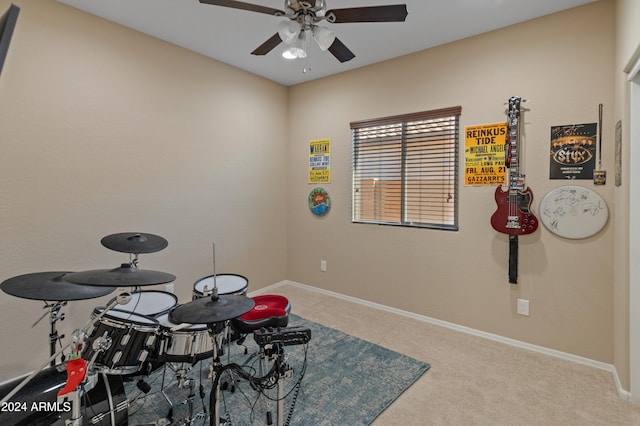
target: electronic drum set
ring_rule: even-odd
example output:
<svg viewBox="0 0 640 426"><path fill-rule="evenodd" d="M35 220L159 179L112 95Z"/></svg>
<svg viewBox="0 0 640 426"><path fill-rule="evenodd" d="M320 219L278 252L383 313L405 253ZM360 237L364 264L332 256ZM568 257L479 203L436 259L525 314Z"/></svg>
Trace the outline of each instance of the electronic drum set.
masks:
<svg viewBox="0 0 640 426"><path fill-rule="evenodd" d="M130 401L126 398L123 379L148 374L155 369L167 366L174 370L180 386L191 387L188 400L189 416L178 424L192 424L204 414L194 414L193 380L187 378L192 365L211 358L210 374L212 385L209 401L209 424L220 425L219 397L221 372L230 370L255 385L267 380L274 381L274 377L255 377L243 370L237 364L223 365L220 356L231 341L253 332L263 361L273 362L278 392L278 424L283 425L283 379L292 376L285 363L283 346L305 344L311 339L310 330L297 327L286 329L290 307L287 299L281 296L269 296L256 307L256 298L246 297L248 279L238 274L216 274L214 245L213 262L214 274L200 279L194 284L192 301L181 305L173 293L155 290L141 290L141 287L171 283L177 278L169 273L140 269L138 255L160 251L168 246L167 239L152 234L134 233L120 233L104 237L101 242L107 249L130 254L130 261L116 268L76 272L58 271L27 274L5 280L0 287L6 293L20 298L44 301L47 311L34 325L48 315L51 328L49 336L50 356L43 368L27 376L0 385L1 405L10 408L0 412L0 424L50 425L127 425ZM119 293L104 306L95 308L87 325L74 331L70 342L63 346L64 335L58 335L56 322L65 318L61 310L68 302L97 298L108 295L117 289ZM162 394L172 408L172 402L162 389Z"/></svg>

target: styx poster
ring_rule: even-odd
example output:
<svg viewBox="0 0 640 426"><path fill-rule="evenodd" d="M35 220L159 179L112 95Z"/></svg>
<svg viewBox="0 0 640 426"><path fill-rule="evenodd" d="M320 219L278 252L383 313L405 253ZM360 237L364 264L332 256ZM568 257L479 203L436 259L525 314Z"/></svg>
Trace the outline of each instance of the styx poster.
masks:
<svg viewBox="0 0 640 426"><path fill-rule="evenodd" d="M585 179L589 180L593 179L593 172L595 168L597 123L584 124L557 126L551 127L550 166L550 179Z"/></svg>

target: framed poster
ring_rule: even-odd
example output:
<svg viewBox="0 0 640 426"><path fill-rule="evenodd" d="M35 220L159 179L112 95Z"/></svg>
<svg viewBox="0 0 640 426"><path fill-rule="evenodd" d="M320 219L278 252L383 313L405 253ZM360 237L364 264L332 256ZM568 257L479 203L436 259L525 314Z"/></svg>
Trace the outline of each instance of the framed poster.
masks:
<svg viewBox="0 0 640 426"><path fill-rule="evenodd" d="M323 139L321 140L314 140L310 141L309 148L309 183L330 183L330 139Z"/></svg>
<svg viewBox="0 0 640 426"><path fill-rule="evenodd" d="M588 123L590 124L567 125L551 127L550 162L550 179L579 179L592 180L595 168L597 123Z"/></svg>
<svg viewBox="0 0 640 426"><path fill-rule="evenodd" d="M506 184L505 150L507 127L507 123L499 123L465 127L465 164L464 185L469 186L502 185Z"/></svg>

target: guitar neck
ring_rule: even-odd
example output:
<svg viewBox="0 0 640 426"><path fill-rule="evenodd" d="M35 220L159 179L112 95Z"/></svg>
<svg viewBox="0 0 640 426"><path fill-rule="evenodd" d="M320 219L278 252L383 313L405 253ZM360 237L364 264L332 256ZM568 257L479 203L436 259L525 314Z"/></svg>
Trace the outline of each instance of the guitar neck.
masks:
<svg viewBox="0 0 640 426"><path fill-rule="evenodd" d="M515 192L524 190L525 186L524 181L524 175L521 174L519 168L519 144L520 110L521 98L516 96L509 99L508 133L508 147L509 183L509 192Z"/></svg>

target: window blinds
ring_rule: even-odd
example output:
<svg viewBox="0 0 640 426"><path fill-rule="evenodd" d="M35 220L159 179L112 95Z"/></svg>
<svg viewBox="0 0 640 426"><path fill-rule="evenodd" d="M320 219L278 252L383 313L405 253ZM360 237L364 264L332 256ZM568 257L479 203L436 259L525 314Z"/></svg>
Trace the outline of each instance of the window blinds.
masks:
<svg viewBox="0 0 640 426"><path fill-rule="evenodd" d="M457 229L457 162L460 107L450 108L351 123L353 151L352 163L353 185L352 192L353 222L371 223L452 229Z"/></svg>

